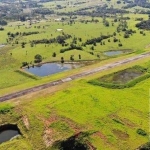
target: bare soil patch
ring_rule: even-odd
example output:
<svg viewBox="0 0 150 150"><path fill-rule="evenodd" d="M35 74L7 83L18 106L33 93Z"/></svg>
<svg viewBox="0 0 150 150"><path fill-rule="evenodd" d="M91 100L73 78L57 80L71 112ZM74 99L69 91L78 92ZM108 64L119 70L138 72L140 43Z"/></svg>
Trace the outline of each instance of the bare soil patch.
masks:
<svg viewBox="0 0 150 150"><path fill-rule="evenodd" d="M115 136L119 139L124 140L128 140L129 136L128 134L120 130L114 129L112 131Z"/></svg>

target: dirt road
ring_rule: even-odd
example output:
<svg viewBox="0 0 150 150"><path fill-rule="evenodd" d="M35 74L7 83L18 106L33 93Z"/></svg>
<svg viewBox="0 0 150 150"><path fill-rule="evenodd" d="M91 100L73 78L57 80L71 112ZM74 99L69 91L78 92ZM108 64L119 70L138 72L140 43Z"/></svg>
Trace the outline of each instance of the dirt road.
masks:
<svg viewBox="0 0 150 150"><path fill-rule="evenodd" d="M86 76L91 75L95 73L110 69L111 68L113 68L117 66L121 66L121 65L129 63L137 60L142 59L146 57L149 57L150 55L150 53L147 53L143 54L136 56L125 59L118 61L99 67L89 70L82 72L81 73L70 76L69 76L66 78L62 78L62 79L47 83L42 85L36 86L32 88L30 88L17 92L13 93L0 97L0 102L6 101L11 99L20 97L30 93L39 91L50 87L62 84L65 82L67 82Z"/></svg>

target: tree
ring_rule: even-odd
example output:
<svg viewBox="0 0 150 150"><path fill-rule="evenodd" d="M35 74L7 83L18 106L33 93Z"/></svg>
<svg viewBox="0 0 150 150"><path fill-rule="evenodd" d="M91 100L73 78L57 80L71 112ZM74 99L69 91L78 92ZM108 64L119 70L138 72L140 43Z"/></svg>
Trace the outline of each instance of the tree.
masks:
<svg viewBox="0 0 150 150"><path fill-rule="evenodd" d="M79 59L81 59L81 55L79 53Z"/></svg>
<svg viewBox="0 0 150 150"><path fill-rule="evenodd" d="M101 55L97 54L97 57L100 58L100 56Z"/></svg>
<svg viewBox="0 0 150 150"><path fill-rule="evenodd" d="M70 58L71 61L74 61L74 55L71 55Z"/></svg>
<svg viewBox="0 0 150 150"><path fill-rule="evenodd" d="M33 41L30 45L32 48L34 45Z"/></svg>
<svg viewBox="0 0 150 150"><path fill-rule="evenodd" d="M22 48L25 48L25 44L27 43L23 42L21 44Z"/></svg>
<svg viewBox="0 0 150 150"><path fill-rule="evenodd" d="M26 62L22 62L22 67L24 67L28 65L28 63Z"/></svg>
<svg viewBox="0 0 150 150"><path fill-rule="evenodd" d="M56 57L56 53L54 52L52 55L52 57Z"/></svg>
<svg viewBox="0 0 150 150"><path fill-rule="evenodd" d="M129 38L129 34L124 34L124 38Z"/></svg>
<svg viewBox="0 0 150 150"><path fill-rule="evenodd" d="M37 63L42 62L42 56L40 54L36 54L34 58L35 58L34 62Z"/></svg>
<svg viewBox="0 0 150 150"><path fill-rule="evenodd" d="M93 46L89 49L94 50L94 46Z"/></svg>
<svg viewBox="0 0 150 150"><path fill-rule="evenodd" d="M61 57L61 63L64 63L64 59L65 58Z"/></svg>
<svg viewBox="0 0 150 150"><path fill-rule="evenodd" d="M121 47L122 47L122 43L119 43L118 46Z"/></svg>

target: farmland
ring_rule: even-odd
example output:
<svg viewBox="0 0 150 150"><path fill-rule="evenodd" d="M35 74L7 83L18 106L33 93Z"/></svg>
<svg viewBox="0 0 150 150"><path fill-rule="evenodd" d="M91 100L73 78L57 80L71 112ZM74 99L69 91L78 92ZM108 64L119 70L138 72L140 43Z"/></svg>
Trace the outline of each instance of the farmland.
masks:
<svg viewBox="0 0 150 150"><path fill-rule="evenodd" d="M143 36L138 29L134 27L136 23L135 19L137 15L128 15L133 19L129 21L129 27L137 32L127 39L124 38L124 32L119 33L115 36L109 38L110 42L107 39L103 41L104 46L98 43L94 46L94 50L91 50L92 45L87 45L86 47L82 47L83 49L82 51L78 51L74 50L65 52L60 54L62 47L59 43L47 44L37 44L32 47L29 41L36 40L47 39L53 37L61 36L63 32L55 31L59 28L63 28L65 34L69 34L77 38L81 38L82 42L78 41L77 45L80 46L84 43L89 39L95 38L101 35L114 34L115 30L119 23L115 23L114 26L109 27L105 27L102 22L102 19L100 18L98 23L90 23L86 24L81 22L77 20L75 24L71 25L71 26L67 24L67 21L63 23L55 22L54 20L50 21L44 21L40 23L34 25L33 24L31 28L27 29L25 27L30 23L26 23L27 25L20 26L18 30L18 24L22 24L16 22L9 25L5 27L5 31L1 31L1 43L6 43L6 39L8 38L7 33L9 32L13 33L22 32L34 32L38 30L39 34L34 34L27 36L17 36L8 46L1 48L1 52L3 57L1 57L1 76L6 78L8 83L6 85L2 77L0 83L0 88L5 88L17 84L21 84L21 81L25 82L32 81L29 79L21 76L14 71L21 67L23 61L29 63L34 61L34 56L39 53L43 58L43 62L60 61L61 56L67 61L69 60L71 55L75 55L74 56L75 61L79 60L78 55L81 54L82 60L97 60L97 59L101 60L109 58L103 54L104 51L115 50L120 50L129 49L136 54L139 53L149 51L149 31L144 31L147 36ZM113 43L114 37L118 38L123 46L118 46L118 42ZM12 79L7 78L8 72L13 75L13 79L16 83L13 83ZM26 42L25 48L22 48L21 43ZM72 38L67 40L68 43L72 42ZM56 57L51 57L54 52L56 53ZM41 25L40 29L34 28ZM146 20L147 15L143 15ZM18 42L18 44L15 44L16 39ZM18 78L17 82L14 80ZM110 23L112 20L110 17ZM136 44L131 44L134 42ZM101 56L99 57L96 56Z"/></svg>
<svg viewBox="0 0 150 150"><path fill-rule="evenodd" d="M150 52L150 33L149 26L143 21L149 21L150 17L149 12L149 1L144 5L139 2L137 6L115 0L107 1L74 1L42 1L23 1L19 4L14 0L11 10L9 4L5 6L5 2L0 1L0 8L4 8L12 13L0 14L2 19L6 20L8 24L0 26L0 57L0 96L16 92L44 84L83 72L84 71L109 64L142 54ZM122 150L135 149L148 142L149 128L148 115L149 111L149 70L150 64L149 57L125 64L84 77L65 83L23 96L0 104L0 125L7 124L17 124L22 135L10 141L0 144L0 150L18 150L23 149L28 150L32 149L39 150L61 149L69 140L77 140L77 146L88 149ZM78 68L43 77L41 77L24 70L24 68L34 68L51 62L61 64L66 63L77 64L85 64ZM124 80L119 78L123 73L129 70L141 74L148 75L148 77L141 80L132 86L121 89L117 88L107 88L109 87L89 83L92 81L99 80L108 83L114 82L114 78L118 78L117 83ZM18 12L20 16L20 20L18 20ZM142 70L136 70L135 66ZM111 51L110 55L106 54ZM0 22L1 24L6 22ZM144 69L146 70L143 74Z"/></svg>

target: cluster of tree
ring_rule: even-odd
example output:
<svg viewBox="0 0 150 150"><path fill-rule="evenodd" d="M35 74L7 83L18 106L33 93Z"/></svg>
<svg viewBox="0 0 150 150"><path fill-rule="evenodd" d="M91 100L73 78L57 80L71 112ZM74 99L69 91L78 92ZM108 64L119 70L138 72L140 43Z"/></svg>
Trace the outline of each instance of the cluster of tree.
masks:
<svg viewBox="0 0 150 150"><path fill-rule="evenodd" d="M92 20L80 20L81 23L86 23L84 24L91 23L92 22L97 23L100 21L97 19L92 18Z"/></svg>
<svg viewBox="0 0 150 150"><path fill-rule="evenodd" d="M7 34L9 38L14 38L20 35L21 36L26 36L34 34L39 34L39 32L38 31L35 31L31 32L22 32L24 33L18 32L14 33L8 32Z"/></svg>
<svg viewBox="0 0 150 150"><path fill-rule="evenodd" d="M26 42L22 42L21 45L22 48L25 48ZM26 54L27 54L27 53L26 52Z"/></svg>
<svg viewBox="0 0 150 150"><path fill-rule="evenodd" d="M150 8L150 3L142 3L138 6L145 8Z"/></svg>
<svg viewBox="0 0 150 150"><path fill-rule="evenodd" d="M85 3L87 2L78 2L74 3L74 5L86 4Z"/></svg>
<svg viewBox="0 0 150 150"><path fill-rule="evenodd" d="M42 3L51 2L56 0L41 0L38 2Z"/></svg>
<svg viewBox="0 0 150 150"><path fill-rule="evenodd" d="M130 30L126 30L124 34L124 38L129 38L130 36L131 35L135 33L136 33L136 31L131 29Z"/></svg>
<svg viewBox="0 0 150 150"><path fill-rule="evenodd" d="M150 8L150 3L145 0L134 0L134 2L132 1L122 8L126 9L131 8L137 6L139 6L145 8Z"/></svg>
<svg viewBox="0 0 150 150"><path fill-rule="evenodd" d="M145 36L146 34L145 35L144 31L140 31L140 35L141 34Z"/></svg>
<svg viewBox="0 0 150 150"><path fill-rule="evenodd" d="M65 42L65 40L70 39L72 36L68 34L65 34L61 36L60 35L55 38L50 39L46 39L36 40L31 41L31 43L38 44L48 44L55 43L64 44Z"/></svg>
<svg viewBox="0 0 150 150"><path fill-rule="evenodd" d="M81 8L76 11L77 12L84 12L90 9L92 9L96 7L94 6L89 6L87 7Z"/></svg>
<svg viewBox="0 0 150 150"><path fill-rule="evenodd" d="M121 21L121 19L119 25L118 23L117 32L123 31L126 31L128 27L127 21Z"/></svg>
<svg viewBox="0 0 150 150"><path fill-rule="evenodd" d="M131 3L127 4L127 5L122 8L124 9L128 9L136 6L136 4L134 3Z"/></svg>
<svg viewBox="0 0 150 150"><path fill-rule="evenodd" d="M47 8L37 8L39 9L35 9L34 8L33 13L39 14L46 15L54 14L54 10L51 10Z"/></svg>
<svg viewBox="0 0 150 150"><path fill-rule="evenodd" d="M105 14L110 14L123 13L121 14L125 13L128 13L128 11L121 9L114 8L110 7L112 8L108 8L105 6L101 7L97 7L96 12L97 13L104 15Z"/></svg>
<svg viewBox="0 0 150 150"><path fill-rule="evenodd" d="M75 44L70 44L70 47L63 49L60 50L60 53L64 53L64 52L76 49L77 50L82 50L84 49L80 46L76 46Z"/></svg>
<svg viewBox="0 0 150 150"><path fill-rule="evenodd" d="M8 32L7 34L9 38L14 38L19 35L21 35L21 32L18 32L14 33Z"/></svg>
<svg viewBox="0 0 150 150"><path fill-rule="evenodd" d="M3 25L7 25L7 21L3 20L0 20L0 25L5 26Z"/></svg>
<svg viewBox="0 0 150 150"><path fill-rule="evenodd" d="M20 35L21 36L26 36L34 34L38 34L40 32L36 31L32 31L34 32L22 32L24 33L19 32L13 33L9 32L7 33L8 37L12 39Z"/></svg>
<svg viewBox="0 0 150 150"><path fill-rule="evenodd" d="M73 61L74 61L74 55L70 55L70 60ZM81 59L81 55L79 53L78 58Z"/></svg>
<svg viewBox="0 0 150 150"><path fill-rule="evenodd" d="M61 5L56 5L57 9L61 9L66 8Z"/></svg>
<svg viewBox="0 0 150 150"><path fill-rule="evenodd" d="M102 40L107 39L111 37L111 35L103 35L101 36L96 38L90 39L89 39L84 43L87 45L92 45L93 44L94 45L96 43L100 43Z"/></svg>
<svg viewBox="0 0 150 150"><path fill-rule="evenodd" d="M25 32L21 33L22 36L26 36L34 34L39 34L39 32L38 31L34 31L32 32Z"/></svg>
<svg viewBox="0 0 150 150"><path fill-rule="evenodd" d="M125 30L125 34L131 34L131 35L135 33L136 33L136 31L131 29L127 29L129 30Z"/></svg>
<svg viewBox="0 0 150 150"><path fill-rule="evenodd" d="M141 14L150 14L150 10L142 10L137 13Z"/></svg>
<svg viewBox="0 0 150 150"><path fill-rule="evenodd" d="M109 27L109 23L104 16L103 20L103 24L107 27Z"/></svg>
<svg viewBox="0 0 150 150"><path fill-rule="evenodd" d="M150 30L150 20L145 20L147 21L141 21L141 22L136 24L136 27L140 29L143 29Z"/></svg>
<svg viewBox="0 0 150 150"><path fill-rule="evenodd" d="M145 19L141 18L136 18L135 21L143 21Z"/></svg>
<svg viewBox="0 0 150 150"><path fill-rule="evenodd" d="M101 7L97 6L96 9L97 10L91 11L79 10L72 12L59 12L56 14L63 16L63 15L68 16L72 15L87 16L99 17L103 17L104 15L108 16L106 15L110 15L118 13L128 13L128 11L126 10L121 9L109 8Z"/></svg>

